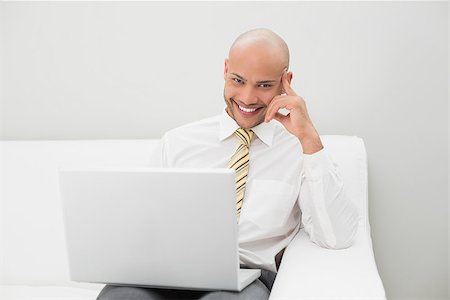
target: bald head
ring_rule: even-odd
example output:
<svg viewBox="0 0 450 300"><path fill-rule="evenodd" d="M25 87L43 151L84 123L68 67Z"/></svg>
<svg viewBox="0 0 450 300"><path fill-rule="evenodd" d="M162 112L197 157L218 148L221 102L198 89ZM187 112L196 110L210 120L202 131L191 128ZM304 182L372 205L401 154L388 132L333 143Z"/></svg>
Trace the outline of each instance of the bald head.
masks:
<svg viewBox="0 0 450 300"><path fill-rule="evenodd" d="M268 50L275 55L280 59L280 63L287 68L289 67L289 50L287 45L283 39L278 35L272 31L268 29L262 28L258 28L246 32L237 37L230 48L229 57L231 57L235 51L241 51L248 48L253 47L261 47Z"/></svg>
<svg viewBox="0 0 450 300"><path fill-rule="evenodd" d="M241 34L233 43L229 52L229 57L224 60L224 99L227 106L227 112L236 122L241 128L252 128L264 122L267 111L270 104L275 97L284 93L283 87L285 83L283 80L284 77L290 85L292 78L292 72L288 71L289 63L289 51L287 46L282 38L270 30L266 29L254 29Z"/></svg>

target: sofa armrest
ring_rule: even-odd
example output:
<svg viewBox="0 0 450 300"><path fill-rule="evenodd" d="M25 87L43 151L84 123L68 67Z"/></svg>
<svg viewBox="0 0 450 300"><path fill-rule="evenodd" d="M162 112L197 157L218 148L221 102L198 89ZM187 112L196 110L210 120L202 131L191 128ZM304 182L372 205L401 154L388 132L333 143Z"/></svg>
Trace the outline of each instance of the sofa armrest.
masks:
<svg viewBox="0 0 450 300"><path fill-rule="evenodd" d="M307 233L302 228L286 249L270 296L270 300L281 300L294 299L298 300L315 299L357 299L386 300L385 292L375 263L370 235L363 224L360 224L353 245L346 249L339 250L322 248L311 242Z"/></svg>

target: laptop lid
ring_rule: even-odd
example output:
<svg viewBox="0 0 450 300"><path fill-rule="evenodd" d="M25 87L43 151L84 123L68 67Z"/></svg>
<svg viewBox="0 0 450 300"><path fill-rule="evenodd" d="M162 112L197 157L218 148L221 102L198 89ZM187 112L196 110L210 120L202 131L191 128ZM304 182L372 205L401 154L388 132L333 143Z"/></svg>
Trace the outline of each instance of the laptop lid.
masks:
<svg viewBox="0 0 450 300"><path fill-rule="evenodd" d="M214 289L237 290L239 265L237 227L235 205L235 172L230 169L173 169L151 168L91 168L75 169L60 169L60 182L70 274L71 279L75 281L188 289Z"/></svg>

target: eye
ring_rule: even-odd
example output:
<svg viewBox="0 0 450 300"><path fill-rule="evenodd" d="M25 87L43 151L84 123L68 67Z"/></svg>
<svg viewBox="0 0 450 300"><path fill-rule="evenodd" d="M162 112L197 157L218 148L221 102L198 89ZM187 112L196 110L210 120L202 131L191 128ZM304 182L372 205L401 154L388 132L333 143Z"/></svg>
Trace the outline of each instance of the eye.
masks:
<svg viewBox="0 0 450 300"><path fill-rule="evenodd" d="M232 80L236 83L240 84L244 82L240 79L238 78L233 78Z"/></svg>
<svg viewBox="0 0 450 300"><path fill-rule="evenodd" d="M259 87L268 88L273 86L270 84L260 84Z"/></svg>

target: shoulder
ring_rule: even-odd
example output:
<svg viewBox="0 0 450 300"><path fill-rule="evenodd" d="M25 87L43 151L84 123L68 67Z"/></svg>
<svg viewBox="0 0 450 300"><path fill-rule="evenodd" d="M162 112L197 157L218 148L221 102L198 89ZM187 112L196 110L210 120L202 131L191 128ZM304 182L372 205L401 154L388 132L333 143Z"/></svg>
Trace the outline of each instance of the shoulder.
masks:
<svg viewBox="0 0 450 300"><path fill-rule="evenodd" d="M203 154L219 142L219 126L220 122L218 117L212 117L186 124L168 131L164 135L162 139L162 146L166 162L166 166L174 167L177 166L185 166L190 165L193 161L192 159Z"/></svg>
<svg viewBox="0 0 450 300"><path fill-rule="evenodd" d="M207 118L203 119L192 122L186 124L172 129L168 131L164 134L163 139L167 141L183 141L209 139L213 137L218 135L220 122L220 116L214 116Z"/></svg>

